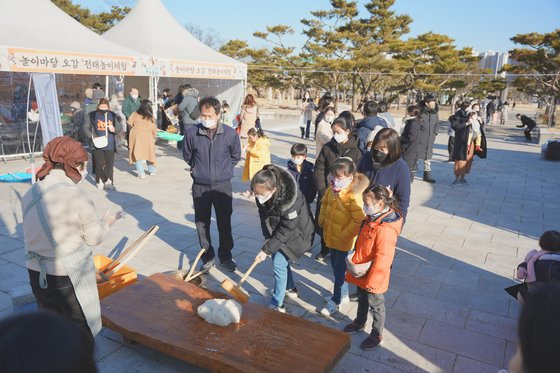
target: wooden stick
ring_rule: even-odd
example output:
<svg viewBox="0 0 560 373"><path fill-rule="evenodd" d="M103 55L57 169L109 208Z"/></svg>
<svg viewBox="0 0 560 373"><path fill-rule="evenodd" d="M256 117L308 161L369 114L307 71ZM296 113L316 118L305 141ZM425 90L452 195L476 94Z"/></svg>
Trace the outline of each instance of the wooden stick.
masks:
<svg viewBox="0 0 560 373"><path fill-rule="evenodd" d="M106 273L110 271L115 267L117 266L119 262L131 252L147 235L154 227L152 226L149 230L145 232L135 241L127 248L115 259L102 271L102 273Z"/></svg>
<svg viewBox="0 0 560 373"><path fill-rule="evenodd" d="M200 259L203 254L205 253L206 249L202 248L199 252L188 273L184 281L188 282L192 278L190 278L192 275L195 269L196 265Z"/></svg>
<svg viewBox="0 0 560 373"><path fill-rule="evenodd" d="M259 262L256 260L255 260L248 270L245 273L242 277L240 281L237 283L236 288L239 288L245 281L249 276L250 274L257 265Z"/></svg>
<svg viewBox="0 0 560 373"><path fill-rule="evenodd" d="M139 244L135 250L129 255L124 259L120 261L120 263L108 273L105 273L110 277L116 272L119 270L138 253L151 237L158 231L159 227L159 226L156 225L151 228L149 232Z"/></svg>

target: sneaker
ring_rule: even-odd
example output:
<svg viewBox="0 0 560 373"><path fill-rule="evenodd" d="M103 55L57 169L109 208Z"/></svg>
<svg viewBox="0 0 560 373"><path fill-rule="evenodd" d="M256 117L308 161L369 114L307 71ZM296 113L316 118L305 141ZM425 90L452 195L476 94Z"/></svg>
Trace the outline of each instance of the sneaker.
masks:
<svg viewBox="0 0 560 373"><path fill-rule="evenodd" d="M352 322L344 327L343 330L345 332L351 334L353 334L357 332L363 331L365 326L364 325L360 326L356 324L354 323L356 322Z"/></svg>
<svg viewBox="0 0 560 373"><path fill-rule="evenodd" d="M151 172L150 174L149 172L149 176L155 176L158 174L155 172Z"/></svg>
<svg viewBox="0 0 560 373"><path fill-rule="evenodd" d="M335 304L332 300L329 300L323 309L320 310L320 313L325 316L331 316L336 313L337 313L339 309L339 305Z"/></svg>
<svg viewBox="0 0 560 373"><path fill-rule="evenodd" d="M115 191L116 189L113 183L106 183L105 185L105 189L111 191Z"/></svg>
<svg viewBox="0 0 560 373"><path fill-rule="evenodd" d="M459 182L461 184L465 184L463 185L469 184L467 180L463 178L464 179L460 179Z"/></svg>
<svg viewBox="0 0 560 373"><path fill-rule="evenodd" d="M363 350L367 351L372 350L380 346L383 342L383 340L381 336L374 335L370 335L360 344L360 348Z"/></svg>
<svg viewBox="0 0 560 373"><path fill-rule="evenodd" d="M104 183L100 181L100 182L97 183L97 188L98 190L102 190L106 188L105 187Z"/></svg>
<svg viewBox="0 0 560 373"><path fill-rule="evenodd" d="M230 272L234 272L237 268L236 263L231 259L219 263L224 267L224 268Z"/></svg>
<svg viewBox="0 0 560 373"><path fill-rule="evenodd" d="M268 306L269 309L280 312L281 313L286 313L286 308L283 306L275 306L271 304L271 305Z"/></svg>
<svg viewBox="0 0 560 373"><path fill-rule="evenodd" d="M346 304L351 302L351 298L347 295L341 297L341 303L339 304ZM332 300L332 295L327 295L329 296L325 296L324 299L327 303L328 302ZM357 301L357 298L356 299Z"/></svg>
<svg viewBox="0 0 560 373"><path fill-rule="evenodd" d="M457 186L461 183L460 182L459 180L455 180L451 185L453 187Z"/></svg>
<svg viewBox="0 0 560 373"><path fill-rule="evenodd" d="M293 299L297 299L298 297L298 292L296 287L292 288L294 289L290 289L286 290L286 296Z"/></svg>
<svg viewBox="0 0 560 373"><path fill-rule="evenodd" d="M318 262L323 262L327 259L326 258L330 256L330 249L329 251L323 252L321 252L315 256L315 260L320 261Z"/></svg>
<svg viewBox="0 0 560 373"><path fill-rule="evenodd" d="M200 269L202 271L207 271L211 268L215 266L215 259L212 259L207 262L203 263Z"/></svg>
<svg viewBox="0 0 560 373"><path fill-rule="evenodd" d="M349 301L352 302L357 302L358 300L358 294L356 293L351 293L353 294L349 294Z"/></svg>
<svg viewBox="0 0 560 373"><path fill-rule="evenodd" d="M142 174L138 175L138 178L141 179L145 179L146 177L146 175L145 174Z"/></svg>

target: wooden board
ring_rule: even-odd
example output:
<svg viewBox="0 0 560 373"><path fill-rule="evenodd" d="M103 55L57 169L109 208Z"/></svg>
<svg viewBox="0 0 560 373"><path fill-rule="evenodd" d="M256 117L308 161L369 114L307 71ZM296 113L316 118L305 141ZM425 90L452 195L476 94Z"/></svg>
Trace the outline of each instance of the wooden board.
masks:
<svg viewBox="0 0 560 373"><path fill-rule="evenodd" d="M188 283L178 281L159 272L102 300L101 305L103 325L121 334L125 337L161 352L210 370L224 372L311 372L330 371L350 348L350 336L341 331L297 317L280 313L256 304L248 303L244 305L240 323L222 327L207 323L196 314L197 307L208 299L226 296L221 293L212 292Z"/></svg>

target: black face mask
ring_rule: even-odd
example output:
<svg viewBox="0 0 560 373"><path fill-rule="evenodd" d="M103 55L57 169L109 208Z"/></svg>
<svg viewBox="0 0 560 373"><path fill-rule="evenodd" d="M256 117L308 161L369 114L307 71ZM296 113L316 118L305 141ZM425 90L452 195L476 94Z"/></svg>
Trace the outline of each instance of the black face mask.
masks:
<svg viewBox="0 0 560 373"><path fill-rule="evenodd" d="M104 114L108 113L108 110L104 110L98 109L98 112L102 115L106 115Z"/></svg>
<svg viewBox="0 0 560 373"><path fill-rule="evenodd" d="M388 154L380 151L376 149L372 149L372 153L373 165L374 169L380 169L387 165L388 159Z"/></svg>

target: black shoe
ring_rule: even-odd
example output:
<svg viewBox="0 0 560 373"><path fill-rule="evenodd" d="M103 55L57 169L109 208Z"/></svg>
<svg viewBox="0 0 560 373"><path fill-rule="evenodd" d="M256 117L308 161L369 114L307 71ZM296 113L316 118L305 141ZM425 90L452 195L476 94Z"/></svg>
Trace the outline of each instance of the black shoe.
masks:
<svg viewBox="0 0 560 373"><path fill-rule="evenodd" d="M436 182L435 180L431 178L431 172L429 171L424 171L423 180L423 181L431 183L435 183Z"/></svg>
<svg viewBox="0 0 560 373"><path fill-rule="evenodd" d="M211 268L215 266L215 259L212 259L207 262L203 263L200 270L203 271L207 271Z"/></svg>
<svg viewBox="0 0 560 373"><path fill-rule="evenodd" d="M344 327L343 330L345 332L351 334L353 334L357 332L365 330L364 329L364 325L358 325L354 322L352 322Z"/></svg>
<svg viewBox="0 0 560 373"><path fill-rule="evenodd" d="M353 294L349 294L349 300L352 302L357 302L358 300L358 294L356 293L351 293Z"/></svg>
<svg viewBox="0 0 560 373"><path fill-rule="evenodd" d="M382 337L373 334L369 336L361 343L360 348L363 350L367 351L372 350L378 347L382 344Z"/></svg>
<svg viewBox="0 0 560 373"><path fill-rule="evenodd" d="M230 272L234 272L237 268L236 264L231 258L220 263L224 268Z"/></svg>
<svg viewBox="0 0 560 373"><path fill-rule="evenodd" d="M330 250L329 250L325 252L320 252L320 253L316 255L315 260L322 262L323 262L327 259L326 258L330 256Z"/></svg>

